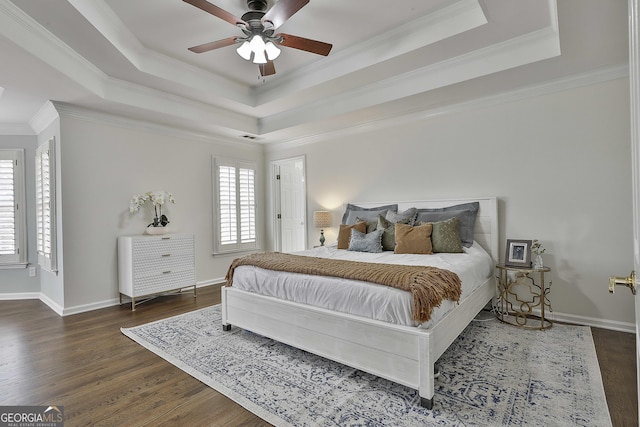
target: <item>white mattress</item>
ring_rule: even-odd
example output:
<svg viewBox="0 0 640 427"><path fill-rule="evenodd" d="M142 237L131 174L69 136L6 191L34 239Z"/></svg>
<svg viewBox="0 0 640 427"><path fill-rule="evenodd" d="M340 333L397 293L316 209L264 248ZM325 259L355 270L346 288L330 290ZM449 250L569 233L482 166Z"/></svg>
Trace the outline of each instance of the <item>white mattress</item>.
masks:
<svg viewBox="0 0 640 427"><path fill-rule="evenodd" d="M457 305L454 301L446 300L433 312L430 320L420 325L413 320L411 311L412 295L408 292L386 286L359 281L328 277L273 271L251 266L240 266L235 269L233 280L233 287L255 293L347 313L397 324L417 326L428 328ZM429 255L405 254L395 254L389 251L375 254L341 250L333 246L320 247L296 253L300 255L367 262L412 265L428 265L455 272L460 277L462 284L462 292L461 301L475 289L484 283L493 274L493 262L490 255L475 241L472 247L464 249L463 254L449 254L445 253Z"/></svg>

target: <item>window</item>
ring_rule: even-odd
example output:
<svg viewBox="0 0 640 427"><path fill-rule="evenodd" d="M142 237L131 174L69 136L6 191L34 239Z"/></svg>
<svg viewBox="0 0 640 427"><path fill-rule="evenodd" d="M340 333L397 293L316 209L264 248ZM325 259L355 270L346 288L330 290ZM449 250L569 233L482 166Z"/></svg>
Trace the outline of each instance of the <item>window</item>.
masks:
<svg viewBox="0 0 640 427"><path fill-rule="evenodd" d="M27 265L26 232L26 211L25 206L24 153L23 149L1 149L0 154L0 267Z"/></svg>
<svg viewBox="0 0 640 427"><path fill-rule="evenodd" d="M216 194L214 200L214 210L216 218L216 225L214 229L214 253L221 253L255 249L258 248L256 224L256 201L255 190L256 168L255 163L221 159L214 159L214 186Z"/></svg>
<svg viewBox="0 0 640 427"><path fill-rule="evenodd" d="M36 153L36 162L35 166L36 184L36 235L38 262L43 269L54 272L57 272L56 245L56 219L55 214L56 210L55 191L55 174L54 139L52 138L37 148Z"/></svg>

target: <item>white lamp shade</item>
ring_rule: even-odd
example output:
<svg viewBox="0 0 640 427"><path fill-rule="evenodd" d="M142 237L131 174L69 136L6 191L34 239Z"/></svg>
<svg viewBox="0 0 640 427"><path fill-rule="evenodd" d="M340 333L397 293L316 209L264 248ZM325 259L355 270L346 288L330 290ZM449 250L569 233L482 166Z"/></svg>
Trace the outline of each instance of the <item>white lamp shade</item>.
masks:
<svg viewBox="0 0 640 427"><path fill-rule="evenodd" d="M313 216L314 226L319 228L323 228L330 227L331 225L331 212L327 211L314 211Z"/></svg>

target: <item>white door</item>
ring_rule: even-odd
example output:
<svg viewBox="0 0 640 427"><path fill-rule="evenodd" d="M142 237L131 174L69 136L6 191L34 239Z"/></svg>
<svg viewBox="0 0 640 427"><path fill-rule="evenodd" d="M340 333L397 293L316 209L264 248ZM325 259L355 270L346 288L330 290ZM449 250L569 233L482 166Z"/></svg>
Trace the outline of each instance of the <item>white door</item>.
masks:
<svg viewBox="0 0 640 427"><path fill-rule="evenodd" d="M304 157L274 161L274 202L276 227L276 250L283 252L294 252L306 249L306 207L305 166Z"/></svg>

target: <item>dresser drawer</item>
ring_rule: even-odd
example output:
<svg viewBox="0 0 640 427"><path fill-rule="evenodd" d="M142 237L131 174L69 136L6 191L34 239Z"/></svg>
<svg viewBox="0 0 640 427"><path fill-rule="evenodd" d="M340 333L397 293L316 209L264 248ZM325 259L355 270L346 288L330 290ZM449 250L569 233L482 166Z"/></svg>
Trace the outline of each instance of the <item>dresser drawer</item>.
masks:
<svg viewBox="0 0 640 427"><path fill-rule="evenodd" d="M139 262L143 262L147 260L155 260L162 257L166 257L182 255L190 256L193 252L193 239L181 237L180 238L154 237L153 238L137 239L133 241L132 248L132 256Z"/></svg>
<svg viewBox="0 0 640 427"><path fill-rule="evenodd" d="M183 270L181 271L175 271L155 272L146 276L137 278L136 280L134 296L148 295L169 290L171 290L183 287L193 286L195 282L195 272L192 270Z"/></svg>
<svg viewBox="0 0 640 427"><path fill-rule="evenodd" d="M145 277L153 274L159 272L182 270L192 270L194 261L192 256L188 254L167 254L144 260L144 262L137 263L133 265L133 272L134 280L140 277Z"/></svg>

